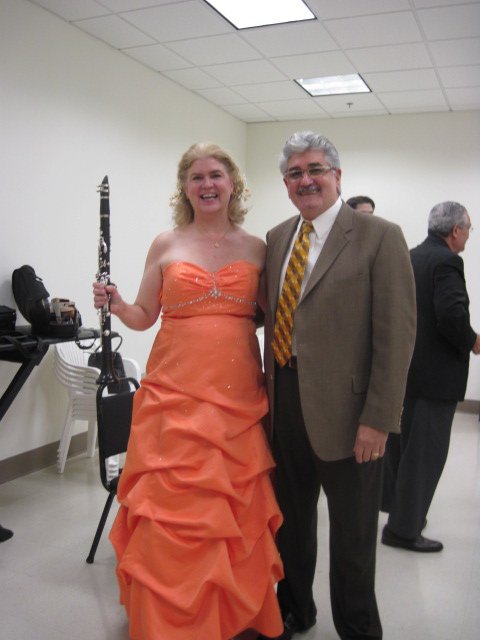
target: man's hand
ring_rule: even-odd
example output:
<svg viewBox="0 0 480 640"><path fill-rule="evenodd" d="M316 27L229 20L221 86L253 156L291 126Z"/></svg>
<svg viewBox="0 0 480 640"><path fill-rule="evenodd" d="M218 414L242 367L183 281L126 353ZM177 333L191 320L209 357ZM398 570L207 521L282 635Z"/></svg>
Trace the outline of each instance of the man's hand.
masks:
<svg viewBox="0 0 480 640"><path fill-rule="evenodd" d="M480 353L480 335L477 334L476 340L472 348L472 352L476 355L479 355Z"/></svg>
<svg viewBox="0 0 480 640"><path fill-rule="evenodd" d="M388 432L383 431L361 424L358 428L354 448L354 452L357 463L374 461L382 457L385 452L385 447L388 436Z"/></svg>

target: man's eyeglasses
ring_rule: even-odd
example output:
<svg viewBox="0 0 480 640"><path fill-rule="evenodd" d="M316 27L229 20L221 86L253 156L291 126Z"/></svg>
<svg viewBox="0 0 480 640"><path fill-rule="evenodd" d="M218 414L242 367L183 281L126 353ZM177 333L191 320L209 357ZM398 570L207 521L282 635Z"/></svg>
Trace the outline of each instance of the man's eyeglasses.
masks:
<svg viewBox="0 0 480 640"><path fill-rule="evenodd" d="M292 168L286 171L284 175L286 179L293 182L301 180L306 173L311 178L322 177L335 168L328 165L318 165L313 165L309 167L304 171L298 168Z"/></svg>

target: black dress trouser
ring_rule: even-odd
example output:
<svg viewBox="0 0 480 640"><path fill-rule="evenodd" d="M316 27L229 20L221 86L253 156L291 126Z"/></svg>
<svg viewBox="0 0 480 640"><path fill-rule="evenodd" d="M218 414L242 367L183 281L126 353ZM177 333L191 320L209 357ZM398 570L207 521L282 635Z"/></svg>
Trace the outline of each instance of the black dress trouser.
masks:
<svg viewBox="0 0 480 640"><path fill-rule="evenodd" d="M386 460L386 469L382 510L389 512L388 527L399 536L409 539L416 539L421 533L437 486L447 459L452 425L457 404L457 401L435 401L406 395L401 423L401 435L387 441Z"/></svg>
<svg viewBox="0 0 480 640"><path fill-rule="evenodd" d="M277 369L273 451L277 466L275 473L275 486L279 504L284 516L284 523L278 534L278 543L285 570L285 579L278 584L278 596L283 615L292 613L301 629L307 629L315 623L316 607L313 597L313 585L317 556L317 504L321 487L327 498L330 523L330 596L334 623L341 640L382 639L382 629L375 596L375 570L378 516L381 494L382 460L358 465L353 457L333 462L322 462L312 450L305 428L300 403L297 372L286 367Z"/></svg>

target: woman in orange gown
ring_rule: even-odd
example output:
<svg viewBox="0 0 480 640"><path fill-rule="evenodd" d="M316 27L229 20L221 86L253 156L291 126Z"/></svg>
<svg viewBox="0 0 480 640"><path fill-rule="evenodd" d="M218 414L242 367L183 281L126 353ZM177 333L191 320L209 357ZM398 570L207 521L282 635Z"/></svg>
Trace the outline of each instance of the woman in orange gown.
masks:
<svg viewBox="0 0 480 640"><path fill-rule="evenodd" d="M244 216L245 186L237 166L225 151L209 143L194 145L183 156L178 167L177 192L173 199L175 228L156 237L149 251L139 292L134 304L125 303L115 287L94 283L95 307L101 307L110 295L110 310L130 328L141 330L153 325L162 311L162 322L149 357L146 374L135 396L131 435L118 491L120 507L110 535L118 559L117 572L121 600L127 610L132 640L228 640L234 637L278 636L284 629L275 593L275 583L284 576L274 537L282 521L269 479L273 464L262 424L268 409L254 320L260 276L264 264L265 244L239 228Z"/></svg>

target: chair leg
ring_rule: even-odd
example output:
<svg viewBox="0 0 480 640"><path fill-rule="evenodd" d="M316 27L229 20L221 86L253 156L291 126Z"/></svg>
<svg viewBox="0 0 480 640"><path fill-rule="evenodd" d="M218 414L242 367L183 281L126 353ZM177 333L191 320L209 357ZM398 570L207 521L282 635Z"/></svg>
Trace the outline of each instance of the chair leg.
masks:
<svg viewBox="0 0 480 640"><path fill-rule="evenodd" d="M116 494L114 493L109 493L100 519L90 551L88 556L86 560L87 563L92 564L94 561L95 554L110 510L113 500Z"/></svg>
<svg viewBox="0 0 480 640"><path fill-rule="evenodd" d="M93 457L95 453L95 449L97 436L97 426L96 419L91 419L88 421L87 444L87 457Z"/></svg>
<svg viewBox="0 0 480 640"><path fill-rule="evenodd" d="M57 472L61 474L64 472L65 465L71 440L74 422L71 402L69 404L64 422L62 433L57 452Z"/></svg>

